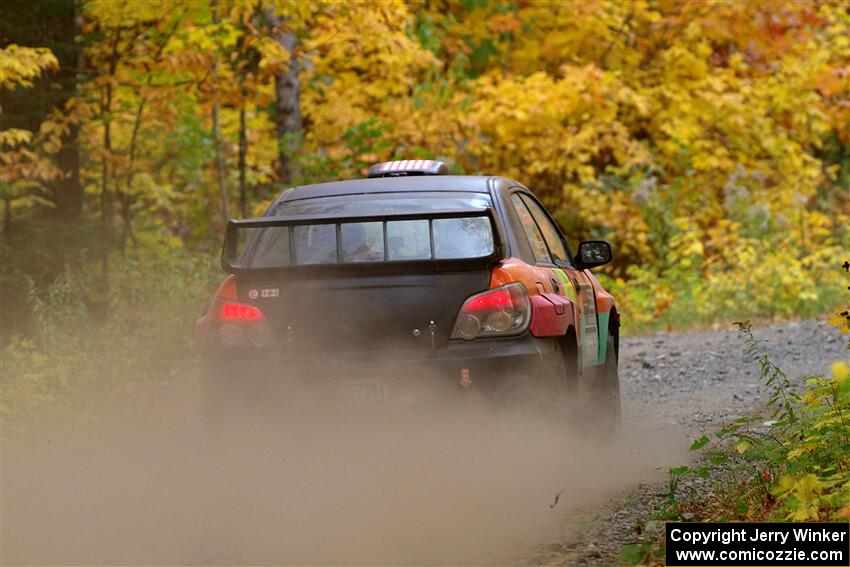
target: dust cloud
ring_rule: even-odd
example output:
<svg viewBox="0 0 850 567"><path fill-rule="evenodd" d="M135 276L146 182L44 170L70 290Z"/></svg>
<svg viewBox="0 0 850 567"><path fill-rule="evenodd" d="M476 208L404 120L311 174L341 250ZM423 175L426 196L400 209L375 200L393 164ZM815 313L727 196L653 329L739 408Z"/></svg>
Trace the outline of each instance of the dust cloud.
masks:
<svg viewBox="0 0 850 567"><path fill-rule="evenodd" d="M498 409L476 401L444 404L415 409L343 408L306 401L280 411L279 419L257 422L245 418L236 429L213 433L199 416L198 397L189 396L177 403L114 407L113 416L84 421L69 419L6 433L3 441L0 532L3 564L445 564L499 565L520 563L541 543L553 541L578 510L600 504L628 486L659 475L658 469L682 461L660 430L649 425L626 424L618 439L604 443L529 410Z"/></svg>

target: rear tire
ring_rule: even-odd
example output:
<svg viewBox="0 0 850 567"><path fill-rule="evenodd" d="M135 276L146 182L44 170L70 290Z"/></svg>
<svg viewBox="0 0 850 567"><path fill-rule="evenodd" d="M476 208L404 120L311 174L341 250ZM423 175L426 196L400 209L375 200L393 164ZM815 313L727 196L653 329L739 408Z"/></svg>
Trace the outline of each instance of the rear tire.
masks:
<svg viewBox="0 0 850 567"><path fill-rule="evenodd" d="M593 381L589 386L589 391L591 418L588 422L592 424L593 434L605 439L613 437L618 433L621 423L621 402L618 364L617 341L615 336L609 333L607 339L606 360L604 365L597 367Z"/></svg>
<svg viewBox="0 0 850 567"><path fill-rule="evenodd" d="M538 379L534 382L536 409L555 423L561 424L567 427L572 427L576 414L576 408L577 386L580 376L575 335L571 332L566 335L555 339L554 351L548 361L541 368L536 375Z"/></svg>

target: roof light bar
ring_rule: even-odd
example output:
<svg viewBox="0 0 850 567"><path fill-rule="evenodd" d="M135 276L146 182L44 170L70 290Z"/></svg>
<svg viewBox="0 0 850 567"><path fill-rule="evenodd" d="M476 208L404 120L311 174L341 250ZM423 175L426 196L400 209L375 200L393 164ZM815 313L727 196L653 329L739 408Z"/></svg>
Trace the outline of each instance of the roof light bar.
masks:
<svg viewBox="0 0 850 567"><path fill-rule="evenodd" d="M433 160L398 160L375 164L370 167L368 173L368 178L391 177L421 175L447 175L448 169L444 162Z"/></svg>

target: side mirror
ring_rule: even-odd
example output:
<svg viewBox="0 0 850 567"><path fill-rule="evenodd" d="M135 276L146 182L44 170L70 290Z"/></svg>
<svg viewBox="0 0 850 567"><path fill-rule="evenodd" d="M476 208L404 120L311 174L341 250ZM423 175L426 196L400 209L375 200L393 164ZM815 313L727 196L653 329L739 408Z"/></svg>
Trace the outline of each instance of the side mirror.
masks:
<svg viewBox="0 0 850 567"><path fill-rule="evenodd" d="M601 240L584 241L579 244L576 262L580 269L588 269L597 267L611 262L612 258L612 250L609 242Z"/></svg>

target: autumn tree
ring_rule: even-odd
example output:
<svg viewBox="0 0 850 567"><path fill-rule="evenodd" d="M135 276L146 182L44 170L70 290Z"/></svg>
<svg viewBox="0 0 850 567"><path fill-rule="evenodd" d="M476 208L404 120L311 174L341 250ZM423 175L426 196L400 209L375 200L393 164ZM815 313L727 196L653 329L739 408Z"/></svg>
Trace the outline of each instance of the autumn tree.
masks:
<svg viewBox="0 0 850 567"><path fill-rule="evenodd" d="M61 174L44 153L49 150L56 151L56 137L48 137L49 131L39 130L37 136L31 129L8 127L0 130L0 146L4 150L0 159L0 188L4 204L4 231L9 233L13 224L13 200L28 200L38 202L40 183L49 182ZM2 62L2 75L0 75L0 93L7 93L19 89L26 89L32 87L35 81L47 71L58 67L58 61L48 48L28 48L12 44L0 50L0 62ZM42 124L36 124L35 129L39 129Z"/></svg>
<svg viewBox="0 0 850 567"><path fill-rule="evenodd" d="M50 208L70 211L57 187L73 180L70 152L77 140L84 220L98 218L109 233L102 241L122 252L154 241L189 250L217 248L226 218L262 214L269 200L287 185L361 176L375 161L409 157L445 159L454 173L507 175L531 187L551 209L573 244L584 238L607 238L615 245L618 260L605 273L633 317L650 323L682 304L706 317L744 302L765 313L794 312L826 300L819 287L796 285L816 272L829 279L828 258L850 245L850 82L850 13L842 0L722 2L708 1L469 2L437 0L362 2L302 2L294 0L232 0L159 2L36 0L45 17L0 10L0 31L19 21L30 46L48 45L76 25L72 51L58 54L59 70L44 67L53 82L74 79L55 92L74 94L27 115L28 125L14 123L17 104L36 104L49 79L35 79L33 91L5 89L3 123L30 133L7 134L4 161L6 212L12 217ZM38 32L51 16L59 19L61 30ZM71 62L73 49L85 62Z"/></svg>
<svg viewBox="0 0 850 567"><path fill-rule="evenodd" d="M27 4L27 9L5 10L0 18L0 41L16 45L49 48L57 60L57 65L38 77L29 89L3 90L2 97L3 112L0 116L0 128L23 128L34 132L53 110L66 111L65 104L77 94L78 77L85 71L81 48L76 38L81 33L79 7L77 0L35 0ZM58 175L45 185L45 198L50 201L50 208L57 217L64 220L75 220L81 215L83 203L83 192L80 177L80 153L78 141L79 125L73 120L61 137L61 144L55 156L55 164L59 171Z"/></svg>

